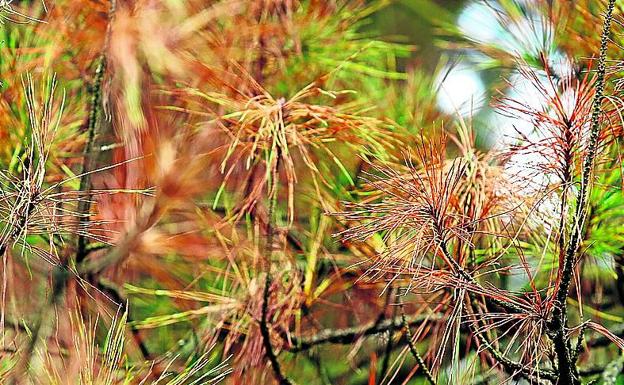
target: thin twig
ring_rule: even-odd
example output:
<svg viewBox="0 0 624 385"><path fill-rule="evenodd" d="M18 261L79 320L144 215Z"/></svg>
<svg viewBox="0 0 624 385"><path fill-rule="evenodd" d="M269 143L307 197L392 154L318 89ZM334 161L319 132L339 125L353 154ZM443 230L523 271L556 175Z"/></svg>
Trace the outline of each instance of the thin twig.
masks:
<svg viewBox="0 0 624 385"><path fill-rule="evenodd" d="M91 96L89 106L86 131L87 131L87 140L83 152L83 161L79 186L79 191L86 192L86 198L80 201L78 207L78 211L80 218L79 226L85 226L90 219L89 214L91 203L91 176L94 169L95 161L94 157L92 153L98 136L103 109L102 91L107 65L107 54L110 43L112 31L112 23L116 10L116 0L111 0L108 15L108 23L104 43L100 54L96 61L96 69L93 83L90 90ZM87 237L83 234L79 234L77 242L76 261L79 264L87 257Z"/></svg>
<svg viewBox="0 0 624 385"><path fill-rule="evenodd" d="M273 252L272 246L274 234L274 213L277 199L279 155L279 149L275 159L276 165L272 177L272 184L269 193L270 198L268 214L268 230L265 248L265 256L267 260L266 267L267 265L263 295L261 319L259 325L266 356L271 364L275 378L282 385L292 385L292 382L283 374L278 360L271 343L271 339L267 321L269 301L270 301L270 286L272 282L270 270L270 263Z"/></svg>
<svg viewBox="0 0 624 385"><path fill-rule="evenodd" d="M380 374L380 378L385 378L389 367L390 357L392 352L393 346L393 332L389 330L387 333L388 337L386 347L384 353L384 360L383 358ZM393 295L394 291L392 287L389 287L387 294L386 304L384 307L383 311L380 316L380 319L385 316L385 312L388 305ZM392 318L396 317L396 307L393 308L393 313Z"/></svg>
<svg viewBox="0 0 624 385"><path fill-rule="evenodd" d="M94 168L95 160L92 153L98 133L99 123L101 115L102 84L106 68L106 56L102 53L96 60L97 62L95 75L93 84L91 88L91 98L89 106L89 112L87 124L87 139L83 153L83 165L78 189L86 194L86 198L80 201L78 207L78 213L80 217L79 224L80 227L86 227L90 219L89 213L91 204L90 194L91 188L91 175ZM76 263L80 263L87 257L87 237L83 234L79 234L77 242L76 259Z"/></svg>
<svg viewBox="0 0 624 385"><path fill-rule="evenodd" d="M350 344L365 336L375 335L391 331L399 330L404 326L401 317L394 317L378 322L372 322L362 325L348 328L338 329L325 329L311 336L299 338L291 337L292 345L287 351L294 353L307 350L315 346L323 344ZM435 320L440 319L440 315L436 314L420 314L422 315L411 316L406 318L408 325L414 325L429 320Z"/></svg>
<svg viewBox="0 0 624 385"><path fill-rule="evenodd" d="M132 319L130 316L130 311L127 298L119 287L112 282L102 278L96 281L96 287L101 291L107 293L111 296L111 300L120 308L121 313L126 313L127 317L126 319L128 324L132 324ZM134 327L129 327L134 340L138 347L145 361L149 361L152 357L147 346L140 335L139 330Z"/></svg>
<svg viewBox="0 0 624 385"><path fill-rule="evenodd" d="M401 309L401 317L402 325L407 337L407 341L409 349L412 355L416 361L419 366L421 372L427 379L431 385L437 385L436 381L432 373L424 361L421 355L419 354L413 341L409 323L408 324L406 316L403 303L401 301L400 305Z"/></svg>

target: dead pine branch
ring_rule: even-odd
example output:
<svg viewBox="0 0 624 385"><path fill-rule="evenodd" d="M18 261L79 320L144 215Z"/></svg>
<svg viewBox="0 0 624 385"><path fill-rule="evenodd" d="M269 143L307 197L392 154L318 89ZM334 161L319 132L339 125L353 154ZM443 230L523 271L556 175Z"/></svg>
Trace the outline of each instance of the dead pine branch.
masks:
<svg viewBox="0 0 624 385"><path fill-rule="evenodd" d="M601 110L604 97L607 52L615 0L609 0L606 12L605 12L598 59L597 77L591 119L590 134L582 170L581 183L576 199L576 208L572 221L572 233L567 245L555 295L555 301L550 328L557 358L559 377L558 385L575 385L580 384L577 366L573 360L573 352L568 335L567 299L579 247L582 241L588 207L588 200L591 189L594 164L599 141Z"/></svg>

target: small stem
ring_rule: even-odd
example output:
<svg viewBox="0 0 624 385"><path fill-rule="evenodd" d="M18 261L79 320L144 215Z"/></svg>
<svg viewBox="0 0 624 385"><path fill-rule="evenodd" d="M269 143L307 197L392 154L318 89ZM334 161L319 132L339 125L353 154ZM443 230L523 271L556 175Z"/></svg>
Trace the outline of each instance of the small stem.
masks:
<svg viewBox="0 0 624 385"><path fill-rule="evenodd" d="M80 216L79 226L87 226L89 219L91 192L91 174L94 169L95 162L92 154L98 134L102 112L102 87L107 67L107 54L110 44L112 32L112 26L117 7L116 0L111 0L109 5L107 26L103 46L100 54L96 61L96 69L94 78L90 93L91 97L89 105L89 112L86 131L87 131L87 141L83 153L83 167L81 171L82 175L80 179L79 190L86 193L84 198L79 203L78 208L78 212ZM79 233L77 242L76 261L78 264L84 261L87 255L87 237Z"/></svg>
<svg viewBox="0 0 624 385"><path fill-rule="evenodd" d="M387 333L388 339L385 350L380 373L380 378L385 378L389 367L389 363L390 357L393 347L393 333L390 329ZM394 293L393 287L390 287L387 292L386 299L383 311L380 315L378 322L385 318L385 313L388 306ZM396 307L394 307L393 312L392 318L396 317Z"/></svg>
<svg viewBox="0 0 624 385"><path fill-rule="evenodd" d="M265 248L266 268L266 275L263 293L263 297L261 317L259 325L266 356L271 364L275 378L282 385L292 385L292 382L283 374L278 360L271 343L271 339L267 321L268 313L268 309L270 298L270 286L272 282L270 269L273 251L272 245L274 236L274 214L277 198L279 162L280 153L278 150L275 161L275 167L272 173L272 181L269 193L268 226L268 231Z"/></svg>
<svg viewBox="0 0 624 385"><path fill-rule="evenodd" d="M401 315L402 325L407 337L407 341L409 349L412 355L415 359L422 373L427 379L431 385L437 385L436 381L433 375L420 354L419 354L413 341L409 323L407 321L402 300L400 304L401 310Z"/></svg>
<svg viewBox="0 0 624 385"><path fill-rule="evenodd" d="M292 347L288 348L288 351L295 353L307 350L315 346L328 343L333 344L350 344L362 337L367 336L375 335L389 331L400 330L403 326L401 317L395 317L390 319L386 319L380 322L372 322L359 326L341 329L325 329L312 336L301 338L291 337ZM412 325L423 322L430 319L439 319L439 315L436 314L432 315L417 315L406 318L408 325Z"/></svg>
<svg viewBox="0 0 624 385"><path fill-rule="evenodd" d="M104 54L101 54L97 61L95 76L91 91L91 96L87 126L87 141L83 153L83 165L80 178L79 191L85 193L85 195L78 205L79 223L79 227L83 227L87 225L90 219L89 212L90 212L91 186L91 172L93 171L95 162L92 153L97 136L101 112L102 90L102 84L106 68L106 58ZM87 237L79 232L77 243L76 262L80 263L87 257Z"/></svg>
<svg viewBox="0 0 624 385"><path fill-rule="evenodd" d="M128 303L128 299L123 293L121 288L116 285L112 282L101 278L96 283L97 288L103 292L107 293L113 298L110 298L116 305L120 307L122 313L127 313L127 318L126 320L128 324L132 324L133 321L130 315L130 311ZM130 331L136 344L138 347L145 361L151 360L151 354L139 332L139 330L134 327L130 327Z"/></svg>

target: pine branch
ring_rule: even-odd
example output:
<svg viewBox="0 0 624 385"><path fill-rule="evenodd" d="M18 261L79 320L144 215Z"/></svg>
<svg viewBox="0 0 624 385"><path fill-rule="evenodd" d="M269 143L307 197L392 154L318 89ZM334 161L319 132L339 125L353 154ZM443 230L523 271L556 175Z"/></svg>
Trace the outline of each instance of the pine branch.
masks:
<svg viewBox="0 0 624 385"><path fill-rule="evenodd" d="M432 373L424 361L422 357L418 352L414 343L412 337L410 326L407 321L405 313L403 304L401 302L401 317L402 325L407 337L407 341L409 349L412 355L416 361L419 366L420 370L426 378L429 381L430 385L437 385L436 381Z"/></svg>
<svg viewBox="0 0 624 385"><path fill-rule="evenodd" d="M272 246L274 235L274 215L277 197L278 181L279 153L278 149L275 161L276 165L272 177L272 184L269 193L270 200L268 214L268 231L265 248L265 258L267 259L266 268L266 276L264 285L261 318L259 324L263 345L265 350L265 354L270 363L273 370L274 376L280 385L292 385L292 383L283 373L276 355L273 349L267 321L269 301L270 301L270 286L272 282L270 268L271 268Z"/></svg>
<svg viewBox="0 0 624 385"><path fill-rule="evenodd" d="M112 31L112 23L116 10L116 0L111 0L108 15L108 20L105 38L101 53L96 60L96 69L94 79L90 90L91 96L89 104L87 123L86 127L87 135L87 140L83 152L83 162L78 190L86 193L86 197L78 203L78 213L80 216L79 226L85 226L90 219L89 215L91 203L91 177L95 164L95 160L93 156L93 151L99 132L102 113L102 88L107 66L107 53L110 43L110 39ZM83 234L79 234L77 242L76 261L78 264L84 261L88 253L87 246L87 237Z"/></svg>
<svg viewBox="0 0 624 385"><path fill-rule="evenodd" d="M402 317L396 317L382 320L381 322L374 321L363 325L348 328L338 329L325 329L311 336L305 337L291 337L292 344L290 348L286 348L290 352L295 353L307 350L315 346L323 344L350 344L363 337L399 330L403 327ZM430 315L418 315L405 318L409 327L429 320L441 319L438 314Z"/></svg>
<svg viewBox="0 0 624 385"><path fill-rule="evenodd" d="M560 378L558 385L575 385L580 383L576 366L572 359L573 354L567 332L567 298L572 278L576 256L581 240L588 208L588 201L595 159L600 131L600 121L601 107L604 95L607 47L611 28L612 14L616 0L609 0L602 31L598 63L596 86L591 119L590 134L586 156L583 164L581 185L577 197L577 204L573 221L573 231L567 246L555 296L555 304L550 328L552 341L554 345L557 358Z"/></svg>
<svg viewBox="0 0 624 385"><path fill-rule="evenodd" d="M91 174L94 168L95 161L92 153L98 133L101 114L102 92L102 84L106 68L106 56L102 53L97 60L96 70L93 84L91 88L91 98L89 106L89 112L87 124L87 141L83 153L83 165L78 189L86 194L86 198L79 202L78 211L80 217L79 224L82 227L87 225L90 219L89 213L91 204L90 200L91 182ZM76 262L80 263L87 257L87 237L83 234L79 234L77 242Z"/></svg>
<svg viewBox="0 0 624 385"><path fill-rule="evenodd" d="M393 349L393 334L391 331L387 331L388 337L386 347L384 353L384 360L383 358L380 374L380 378L385 378L389 367L389 363L391 354ZM389 287L386 297L386 303L384 307L383 311L380 315L380 322L385 316L385 311L389 304L394 292L393 287ZM392 318L396 317L396 308L394 306Z"/></svg>

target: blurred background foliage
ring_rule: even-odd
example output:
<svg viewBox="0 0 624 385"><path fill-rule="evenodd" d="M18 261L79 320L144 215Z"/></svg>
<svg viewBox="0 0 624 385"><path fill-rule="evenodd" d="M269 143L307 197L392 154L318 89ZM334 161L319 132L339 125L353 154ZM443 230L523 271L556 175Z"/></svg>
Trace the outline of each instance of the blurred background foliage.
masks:
<svg viewBox="0 0 624 385"><path fill-rule="evenodd" d="M262 319L268 317L269 338L287 376L298 384L425 384L426 379L409 353L394 296L405 287L389 278L369 277L369 262L397 241L381 230L363 242L338 241L335 235L349 228L345 220L329 214L341 211L345 202L372 202L380 196L366 179L380 171L372 165L383 164L404 171L406 152L445 130L451 134L447 153L470 160L477 192L461 196L466 207L490 198L484 186L500 176L486 167L494 163L486 153L510 145L510 138L535 128L532 119L500 106L514 99L527 110L537 109L547 80L585 73L597 50L602 2L385 0L378 1L284 0L234 1L117 0L117 4L101 0L0 2L5 19L0 28L0 167L7 176L2 188L7 197L0 207L3 242L12 243L4 261L3 348L0 376L8 380L25 370L33 383L137 383L173 372L180 384L228 371L225 383L272 384L273 376L263 339ZM575 305L589 316L617 327L623 324L624 271L621 267L624 205L618 162L603 164L602 187L593 192L583 282L591 294ZM417 344L428 364L459 355L454 365L438 365L439 383L494 384L506 379L466 337L459 337L444 351L452 295L409 292L402 298ZM547 286L558 255L544 226L523 231L522 243L505 257L510 266L526 255L534 257L529 264L543 275L531 282L523 272L486 278L506 290L529 294L533 283ZM46 165L38 188L46 192L28 230L11 231L23 191L35 185L33 164ZM609 347L582 357L589 373L592 362L611 362L618 350ZM494 242L476 247L475 265L509 245ZM330 343L302 345L332 330L349 334ZM90 361L102 382L91 380L77 368ZM72 348L84 353L94 340L101 353L70 355ZM268 284L269 309L263 309L264 282ZM536 74L533 80L521 71L526 64ZM57 129L33 128L37 120ZM48 214L60 204L67 214ZM603 151L619 155L617 143ZM73 277L61 280L57 266ZM523 166L531 170L533 159L524 159ZM89 169L83 153L95 163ZM578 108L588 116L588 103Z"/></svg>

